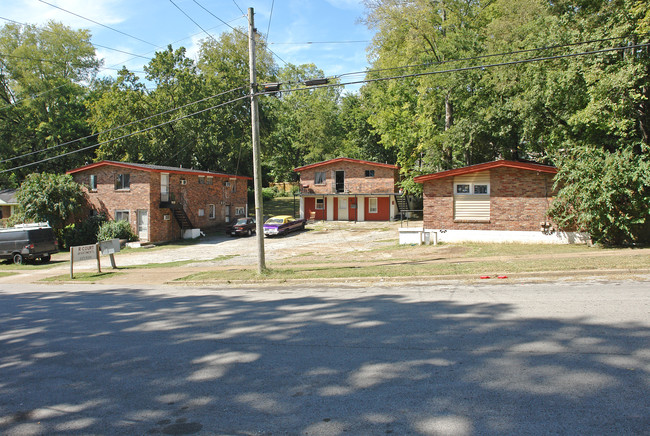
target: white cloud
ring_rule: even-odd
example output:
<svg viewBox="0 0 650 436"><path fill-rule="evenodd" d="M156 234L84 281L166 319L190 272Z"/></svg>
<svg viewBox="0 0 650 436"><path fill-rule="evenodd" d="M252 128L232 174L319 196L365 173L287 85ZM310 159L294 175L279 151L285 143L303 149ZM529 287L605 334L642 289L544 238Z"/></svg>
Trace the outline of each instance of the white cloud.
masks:
<svg viewBox="0 0 650 436"><path fill-rule="evenodd" d="M86 28L93 29L99 26L89 21L35 0L16 0L3 2L3 16L19 22L42 25L51 20L57 21L73 28ZM124 0L49 0L48 2L61 8L106 25L113 25L123 22L126 18L121 12L127 9Z"/></svg>

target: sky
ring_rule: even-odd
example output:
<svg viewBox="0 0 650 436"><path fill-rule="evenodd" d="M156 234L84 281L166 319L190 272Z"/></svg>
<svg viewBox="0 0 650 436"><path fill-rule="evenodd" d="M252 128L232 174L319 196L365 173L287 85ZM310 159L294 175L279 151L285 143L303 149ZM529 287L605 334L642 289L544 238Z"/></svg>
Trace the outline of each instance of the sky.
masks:
<svg viewBox="0 0 650 436"><path fill-rule="evenodd" d="M173 48L186 47L188 57L196 58L199 41L208 37L204 30L217 39L220 33L232 31L220 19L232 26L247 30L246 14L249 7L254 8L255 28L268 39L278 65L314 63L328 78L345 73L364 71L368 65L366 50L374 33L359 21L364 15L365 10L361 0L10 0L0 0L0 25L6 24L8 19L23 23L42 25L53 19L75 29L82 28L91 30L92 43L110 48L97 47L97 56L104 61L104 68L99 75L114 75L123 65L132 71L141 72L143 67L154 54L172 44ZM355 91L359 86L348 86L347 91Z"/></svg>

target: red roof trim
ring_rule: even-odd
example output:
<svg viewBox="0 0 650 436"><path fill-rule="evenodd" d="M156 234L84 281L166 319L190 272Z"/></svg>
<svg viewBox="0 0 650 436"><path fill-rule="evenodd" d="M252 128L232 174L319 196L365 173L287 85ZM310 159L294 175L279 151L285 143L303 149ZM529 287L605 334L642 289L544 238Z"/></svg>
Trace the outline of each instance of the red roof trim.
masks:
<svg viewBox="0 0 650 436"><path fill-rule="evenodd" d="M327 165L340 162L345 162L361 164L393 169L399 169L399 167L390 164L386 164L368 161L354 159L348 158L337 158L333 159L300 167L294 169L293 172L300 172L305 170Z"/></svg>
<svg viewBox="0 0 650 436"><path fill-rule="evenodd" d="M252 180L251 177L226 174L209 172L210 171L194 170L188 170L180 168L176 169L149 168L125 162L105 161L101 161L99 162L83 166L66 172L66 174L71 174L106 166L112 166L144 171L148 172L163 173L186 175L194 175L209 176L221 178L232 178L248 180Z"/></svg>
<svg viewBox="0 0 650 436"><path fill-rule="evenodd" d="M416 177L413 180L418 183L421 183L432 180L439 179L461 175L474 173L500 167L504 167L527 170L552 174L556 174L558 172L557 168L551 166L539 164L505 160L501 160L464 167Z"/></svg>

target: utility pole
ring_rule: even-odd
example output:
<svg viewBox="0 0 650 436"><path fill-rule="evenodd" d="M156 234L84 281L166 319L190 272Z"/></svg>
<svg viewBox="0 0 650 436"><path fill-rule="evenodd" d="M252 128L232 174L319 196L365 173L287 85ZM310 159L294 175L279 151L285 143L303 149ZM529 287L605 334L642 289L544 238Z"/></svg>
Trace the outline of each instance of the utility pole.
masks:
<svg viewBox="0 0 650 436"><path fill-rule="evenodd" d="M260 141L259 143L259 124L258 103L256 93L257 89L256 76L256 64L255 49L256 45L255 36L256 30L254 26L254 11L252 7L248 7L249 37L249 59L250 81L251 115L254 176L255 216L256 220L256 238L258 246L258 274L262 274L266 268L265 263L263 219L262 189L261 184Z"/></svg>

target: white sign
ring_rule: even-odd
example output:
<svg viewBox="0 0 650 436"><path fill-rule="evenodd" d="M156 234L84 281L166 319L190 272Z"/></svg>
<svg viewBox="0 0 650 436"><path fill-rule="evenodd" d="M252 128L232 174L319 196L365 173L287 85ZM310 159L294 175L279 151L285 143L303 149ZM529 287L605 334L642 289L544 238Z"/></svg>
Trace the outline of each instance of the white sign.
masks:
<svg viewBox="0 0 650 436"><path fill-rule="evenodd" d="M71 247L72 261L79 261L97 259L97 249L95 244L89 245L81 246Z"/></svg>
<svg viewBox="0 0 650 436"><path fill-rule="evenodd" d="M111 240L99 242L101 254L104 255L108 255L120 252L120 244L119 239L111 239Z"/></svg>

